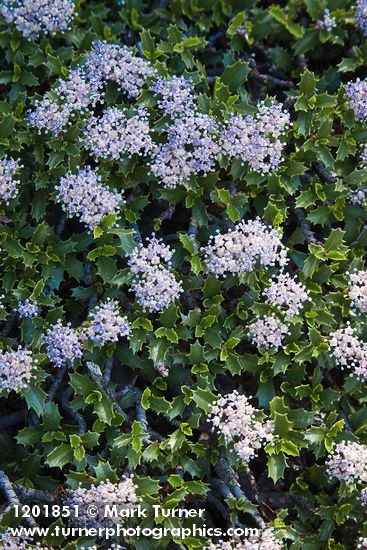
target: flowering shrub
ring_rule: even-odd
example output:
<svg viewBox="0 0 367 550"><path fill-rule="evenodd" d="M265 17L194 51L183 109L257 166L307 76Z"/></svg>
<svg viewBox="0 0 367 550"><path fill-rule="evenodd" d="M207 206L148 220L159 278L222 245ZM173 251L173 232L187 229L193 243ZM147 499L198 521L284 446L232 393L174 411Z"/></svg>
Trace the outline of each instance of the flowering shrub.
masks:
<svg viewBox="0 0 367 550"><path fill-rule="evenodd" d="M245 548L250 550L367 548L367 426L366 397L367 365L367 183L367 1L295 0L283 3L259 0L124 0L3 0L0 4L0 340L0 544L2 548L172 550L179 546L188 550ZM159 539L65 533L52 536L53 526L96 527L126 523L123 518L102 518L104 506L205 510L195 522L202 531L184 539L169 532ZM82 515L54 518L44 512L33 518L16 517L14 505L28 504L79 507ZM155 527L191 526L191 521L162 514L142 522ZM45 536L11 531L16 526L52 527ZM258 529L247 537L227 532L229 527ZM89 505L96 505L97 516L88 518Z"/></svg>

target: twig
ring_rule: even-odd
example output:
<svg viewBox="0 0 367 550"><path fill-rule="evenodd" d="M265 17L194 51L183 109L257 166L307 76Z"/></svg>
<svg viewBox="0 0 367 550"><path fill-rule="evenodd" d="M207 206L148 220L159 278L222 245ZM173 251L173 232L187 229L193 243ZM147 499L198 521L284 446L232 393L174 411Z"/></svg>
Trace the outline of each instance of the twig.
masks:
<svg viewBox="0 0 367 550"><path fill-rule="evenodd" d="M323 244L318 240L317 240L307 221L306 222L306 217L303 211L299 208L294 208L294 212L300 224L300 226L303 232L306 239L309 243L312 243L320 245Z"/></svg>
<svg viewBox="0 0 367 550"><path fill-rule="evenodd" d="M69 402L70 397L73 393L73 389L69 386L63 393L61 397L61 403L64 410L68 412L77 423L79 427L78 433L80 437L84 436L87 429L86 423L83 416L77 411L73 410Z"/></svg>
<svg viewBox="0 0 367 550"><path fill-rule="evenodd" d="M162 222L165 220L171 220L172 217L176 207L176 204L172 203L163 211L159 217L160 221Z"/></svg>
<svg viewBox="0 0 367 550"><path fill-rule="evenodd" d="M161 435L158 433L154 431L150 430L149 432L150 438L152 441L157 441L161 442L165 441L165 438Z"/></svg>
<svg viewBox="0 0 367 550"><path fill-rule="evenodd" d="M231 496L231 492L228 486L221 480L217 478L213 478L211 481L211 486L225 499L230 497Z"/></svg>
<svg viewBox="0 0 367 550"><path fill-rule="evenodd" d="M317 173L327 182L330 183L335 183L338 181L336 177L332 176L325 166L321 161L314 161L312 164Z"/></svg>
<svg viewBox="0 0 367 550"><path fill-rule="evenodd" d="M272 86L274 86L284 88L290 88L294 87L294 82L290 80L283 80L275 77L269 74L262 74L257 70L259 69L253 69L251 75L268 84Z"/></svg>
<svg viewBox="0 0 367 550"><path fill-rule="evenodd" d="M236 195L237 191L237 187L234 181L232 180L228 182L228 190L230 194L231 198L232 198Z"/></svg>
<svg viewBox="0 0 367 550"><path fill-rule="evenodd" d="M353 431L347 419L345 412L342 412L340 416L344 421L344 423L346 431L353 433Z"/></svg>
<svg viewBox="0 0 367 550"><path fill-rule="evenodd" d="M88 310L90 310L94 308L97 303L98 299L98 298L97 294L94 294L89 298L88 303Z"/></svg>
<svg viewBox="0 0 367 550"><path fill-rule="evenodd" d="M196 239L198 230L198 223L196 219L192 218L191 218L188 230L188 234L191 239Z"/></svg>
<svg viewBox="0 0 367 550"><path fill-rule="evenodd" d="M113 361L112 356L111 358L107 358L105 362L105 365L103 373L103 381L106 386L110 383Z"/></svg>
<svg viewBox="0 0 367 550"><path fill-rule="evenodd" d="M218 30L220 31L215 32L207 37L208 41L210 42L214 42L220 38L226 35L226 30L224 29Z"/></svg>
<svg viewBox="0 0 367 550"><path fill-rule="evenodd" d="M142 238L140 230L137 224L132 224L132 228L134 229L134 233L133 240L138 244L142 243Z"/></svg>
<svg viewBox="0 0 367 550"><path fill-rule="evenodd" d="M142 405L142 392L139 388L135 387L134 390L136 398L136 419L140 424L144 433L149 433L149 429L148 422L145 409ZM149 445L152 441L148 438L143 438L142 440L144 444Z"/></svg>
<svg viewBox="0 0 367 550"><path fill-rule="evenodd" d="M2 521L4 515L8 513L12 510L12 508L11 506L6 504L7 505L3 505L0 510L0 521Z"/></svg>
<svg viewBox="0 0 367 550"><path fill-rule="evenodd" d="M44 491L32 488L27 488L20 485L14 484L14 489L19 498L24 502L41 502L50 504L54 502L54 498L53 495Z"/></svg>
<svg viewBox="0 0 367 550"><path fill-rule="evenodd" d="M56 240L60 240L61 236L65 226L67 217L65 213L63 213L60 218L55 228L55 234Z"/></svg>
<svg viewBox="0 0 367 550"><path fill-rule="evenodd" d="M109 398L113 403L114 407L119 414L123 416L124 419L126 419L126 415L125 413L118 403L116 403L116 396L106 385L101 371L98 365L91 362L87 362L86 364L89 374L95 383L97 387L105 397Z"/></svg>
<svg viewBox="0 0 367 550"><path fill-rule="evenodd" d="M243 492L240 486L239 487L237 476L234 471L229 464L228 460L225 456L223 451L221 451L215 468L219 477L228 487L235 498L239 499L243 498L247 503L251 502L249 500Z"/></svg>
<svg viewBox="0 0 367 550"><path fill-rule="evenodd" d="M40 424L39 418L36 412L32 409L28 411L27 419L30 426L36 426Z"/></svg>
<svg viewBox="0 0 367 550"><path fill-rule="evenodd" d="M20 502L11 482L7 476L4 471L0 470L0 488L9 503L10 506L13 507L17 505L20 506ZM33 518L34 517L25 517L25 522L31 527L37 527L37 525Z"/></svg>
<svg viewBox="0 0 367 550"><path fill-rule="evenodd" d="M227 519L229 515L229 512L225 505L220 501L210 492L207 495L207 500L209 504L213 505L213 506L218 512L221 517Z"/></svg>
<svg viewBox="0 0 367 550"><path fill-rule="evenodd" d="M87 286L91 286L92 282L91 269L91 264L88 258L85 258L84 265L83 263L84 271L84 282Z"/></svg>
<svg viewBox="0 0 367 550"><path fill-rule="evenodd" d="M61 384L67 369L67 365L62 365L64 366L59 367L53 381L51 385L47 396L46 401L52 401L54 398Z"/></svg>
<svg viewBox="0 0 367 550"><path fill-rule="evenodd" d="M228 460L225 455L222 448L219 454L218 461L215 468L219 478L223 481L233 495L237 499L243 499L247 504L251 504L250 500L246 496L242 490L238 482L238 478L236 474L229 464ZM265 524L263 520L260 515L256 513L252 513L253 518L259 528L264 528Z"/></svg>
<svg viewBox="0 0 367 550"><path fill-rule="evenodd" d="M154 363L154 367L157 372L163 377L167 377L169 374L169 370L162 361L157 363Z"/></svg>
<svg viewBox="0 0 367 550"><path fill-rule="evenodd" d="M293 507L295 503L298 504L309 511L313 511L312 507L307 500L299 496L292 493L282 493L274 491L267 491L262 493L261 497L264 502L262 503L275 509L284 508L288 508Z"/></svg>
<svg viewBox="0 0 367 550"><path fill-rule="evenodd" d="M241 487L244 487L245 492L251 493L251 497L255 502L259 503L259 492L255 478L253 474L250 470L241 473L239 477Z"/></svg>

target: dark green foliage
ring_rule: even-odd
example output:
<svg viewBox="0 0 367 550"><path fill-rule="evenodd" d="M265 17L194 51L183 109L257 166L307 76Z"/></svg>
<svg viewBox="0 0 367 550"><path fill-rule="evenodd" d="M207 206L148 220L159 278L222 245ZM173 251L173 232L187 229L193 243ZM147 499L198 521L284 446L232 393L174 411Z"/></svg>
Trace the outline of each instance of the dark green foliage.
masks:
<svg viewBox="0 0 367 550"><path fill-rule="evenodd" d="M134 471L140 495L150 504L206 508L215 523L223 528L227 522L210 503L219 452L218 440L205 419L217 395L237 390L256 397L252 402L274 421L277 444L265 447L249 465L254 484L249 484L248 468L232 457L228 458L251 505L231 496L222 500L229 515L252 527L255 507L267 524L274 522L290 549L355 548L359 537L367 534L364 511L355 491L326 476L324 463L334 443L346 439L367 443L366 386L335 365L329 350L328 335L351 320L362 340L367 338L365 315L353 316L347 292L349 270L365 268L367 209L347 201L349 193L366 185L367 170L360 161L360 152L367 139L366 125L356 121L344 98L343 83L366 76L367 41L355 24L353 3L340 0L275 3L265 1L193 0L102 2L87 0L78 3L78 15L70 30L62 36L30 42L2 20L0 24L0 158L6 153L22 160L19 197L0 208L1 292L4 296L0 330L3 349L23 345L32 349L40 361L36 379L20 394L2 392L0 400L1 416L21 410L25 418L3 431L0 438L1 466L12 482L58 494L59 489L109 479L116 482L125 472ZM292 127L287 131L285 161L276 173L265 177L224 161L218 171L174 189L163 189L139 158L101 163L101 176L113 187L126 190L117 227L108 216L92 235L75 219L68 219L59 234L63 213L55 198L54 186L67 171L91 162L79 143L80 121L58 138L38 134L25 120L29 108L85 57L93 41L103 39L136 47L164 74L191 76L199 92L202 111L221 117L230 112L251 113L256 102L273 96L291 112ZM219 228L222 232L239 220L259 217L282 230L291 261L290 270L305 284L313 300L291 322L285 346L278 351L257 350L250 342L247 328L254 315L269 312L261 296L275 270L261 270L222 279L206 274L200 249ZM51 402L46 398L58 370L47 360L41 334L60 317L78 327L84 322L93 297L119 299L133 327L131 338L100 348L89 346L82 359L70 367ZM146 314L128 291L130 276L125 257L135 246L136 226L145 238L155 231L174 247L173 267L183 282L184 292L180 300L160 314ZM86 361L97 363L102 370L109 359L114 360L109 394L101 390L86 368ZM9 321L18 300L35 299L42 307L42 318ZM136 550L176 548L170 540L128 542ZM330 33L315 26L328 6L338 24ZM50 547L76 549L84 541L45 540ZM124 98L111 86L107 94L106 105L123 105ZM154 109L154 96L145 92L137 101ZM186 540L187 549L203 549L205 539ZM9 512L1 518L2 526L16 525L18 521ZM161 435L162 441L147 434L140 408L146 412L148 430ZM81 414L88 428L81 436L75 411ZM70 409L62 405L62 393L71 388ZM164 216L170 206L174 215Z"/></svg>

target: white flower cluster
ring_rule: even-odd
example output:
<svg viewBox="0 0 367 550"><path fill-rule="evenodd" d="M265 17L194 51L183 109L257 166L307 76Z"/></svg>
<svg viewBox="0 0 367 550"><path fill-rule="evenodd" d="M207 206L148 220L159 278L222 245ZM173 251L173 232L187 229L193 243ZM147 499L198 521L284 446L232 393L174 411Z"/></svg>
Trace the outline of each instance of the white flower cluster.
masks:
<svg viewBox="0 0 367 550"><path fill-rule="evenodd" d="M154 234L149 238L147 246L140 244L129 256L128 263L131 271L135 276L132 282L132 289L135 293L137 301L145 308L152 312L161 311L167 307L171 303L177 300L182 291L182 287L181 282L177 282L171 270L171 259L173 254L170 248L159 239L157 239Z"/></svg>
<svg viewBox="0 0 367 550"><path fill-rule="evenodd" d="M349 290L348 295L351 300L354 307L355 308L363 313L367 313L367 271L357 270L354 272L349 274Z"/></svg>
<svg viewBox="0 0 367 550"><path fill-rule="evenodd" d="M349 203L359 206L367 206L367 190L364 188L360 188L352 191L346 197Z"/></svg>
<svg viewBox="0 0 367 550"><path fill-rule="evenodd" d="M30 548L29 544L30 540L27 536L22 537L13 535L10 529L11 528L7 528L5 532L1 533L0 536L1 548L4 550L27 550Z"/></svg>
<svg viewBox="0 0 367 550"><path fill-rule="evenodd" d="M19 171L22 166L19 162L20 161L9 158L5 155L0 162L0 198L6 203L4 204L9 204L9 200L15 198L18 193L18 186L20 181L14 178L15 173Z"/></svg>
<svg viewBox="0 0 367 550"><path fill-rule="evenodd" d="M281 321L276 317L272 315L268 315L261 318L258 318L248 326L248 330L253 344L258 348L263 348L267 350L272 349L277 349L281 346L286 335L289 334L288 326Z"/></svg>
<svg viewBox="0 0 367 550"><path fill-rule="evenodd" d="M298 282L287 273L282 272L277 277L272 279L270 287L265 290L264 294L266 297L266 302L274 306L284 308L286 317L289 318L298 315L304 304L307 300L311 300L309 293L304 285Z"/></svg>
<svg viewBox="0 0 367 550"><path fill-rule="evenodd" d="M64 365L69 361L72 363L76 358L82 358L82 344L80 340L78 332L72 328L70 323L63 327L62 321L58 319L58 322L46 331L46 333L43 338L45 344L47 348L47 356L51 362L55 363L55 366L60 367Z"/></svg>
<svg viewBox="0 0 367 550"><path fill-rule="evenodd" d="M324 11L324 18L321 20L317 20L316 24L319 29L324 29L330 32L331 30L337 26L336 19L335 17L330 15L330 11L327 7Z"/></svg>
<svg viewBox="0 0 367 550"><path fill-rule="evenodd" d="M346 91L345 96L349 107L354 113L357 120L363 121L367 119L367 79L362 79L358 78L354 81L349 81L345 86Z"/></svg>
<svg viewBox="0 0 367 550"><path fill-rule="evenodd" d="M69 109L74 112L76 111L83 112L90 106L94 107L101 98L101 93L99 90L100 85L92 86L87 77L85 70L81 67L77 67L69 72L68 78L65 80L61 80L57 89L57 93L61 101L68 105Z"/></svg>
<svg viewBox="0 0 367 550"><path fill-rule="evenodd" d="M360 497L361 502L362 500L362 505L365 506L367 505L367 487L365 487L365 488L361 490Z"/></svg>
<svg viewBox="0 0 367 550"><path fill-rule="evenodd" d="M358 541L357 549L367 549L367 538L363 538L361 537Z"/></svg>
<svg viewBox="0 0 367 550"><path fill-rule="evenodd" d="M37 316L39 312L39 306L35 303L28 300L30 299L27 299L23 302L19 301L18 306L16 310L21 318L27 318Z"/></svg>
<svg viewBox="0 0 367 550"><path fill-rule="evenodd" d="M33 376L33 371L38 361L32 357L32 352L19 346L17 350L7 351L0 350L0 389L4 389L8 391L16 390L17 391L27 387Z"/></svg>
<svg viewBox="0 0 367 550"><path fill-rule="evenodd" d="M96 486L92 485L89 489L79 487L75 490L69 490L64 499L64 504L68 506L73 512L68 520L73 526L80 527L97 528L105 526L107 522L114 523L121 521L119 517L105 519L105 507L116 505L118 511L129 508L138 503L140 499L136 494L136 487L133 482L133 478L127 478L115 484L107 480ZM92 517L88 514L88 509L89 505L94 505L99 514ZM79 509L79 513L75 516L75 509Z"/></svg>
<svg viewBox="0 0 367 550"><path fill-rule="evenodd" d="M264 175L279 167L280 163L284 160L282 156L284 145L280 139L290 124L290 117L288 112L282 109L282 106L274 103L267 107L262 101L258 107L257 115L234 115L226 124L222 136L222 146L224 151L230 159L234 158L240 160L243 166L247 163L250 171L259 172Z"/></svg>
<svg viewBox="0 0 367 550"><path fill-rule="evenodd" d="M102 95L100 88L101 86L100 82L96 80L90 80L87 76L85 71L81 66L71 70L67 78L60 81L59 85L52 91L56 99L51 99L45 95L41 100L35 100L35 110L28 115L28 122L37 128L39 134L43 131L52 133L56 135L66 130L68 125L72 124L72 117L77 113L84 113L90 106L94 107L98 101L101 101Z"/></svg>
<svg viewBox="0 0 367 550"><path fill-rule="evenodd" d="M57 101L53 100L46 96L45 96L40 100L35 100L35 110L29 114L28 120L29 124L34 125L38 130L39 135L43 131L52 133L56 135L65 130L66 128L71 122L70 118L72 113L67 105L60 105Z"/></svg>
<svg viewBox="0 0 367 550"><path fill-rule="evenodd" d="M88 165L85 169L81 169L75 174L68 172L65 176L61 178L59 184L55 187L58 193L56 199L62 203L63 210L70 216L76 215L91 231L97 227L102 221L105 216L109 214L116 214L122 199L122 195L115 191L111 191L101 183L101 176Z"/></svg>
<svg viewBox="0 0 367 550"><path fill-rule="evenodd" d="M356 9L355 13L355 17L357 25L360 27L363 32L364 35L367 35L367 1L365 0L359 0L356 2L355 9Z"/></svg>
<svg viewBox="0 0 367 550"><path fill-rule="evenodd" d="M90 312L88 321L91 325L86 330L86 336L95 342L102 344L109 342L117 342L120 337L124 337L129 335L131 331L131 328L126 316L121 316L119 309L119 305L117 301L108 300L106 303L99 305Z"/></svg>
<svg viewBox="0 0 367 550"><path fill-rule="evenodd" d="M352 374L361 380L367 380L367 344L354 335L354 329L349 325L346 327L331 334L331 338L329 343L331 350L331 355L335 358L336 362L342 369L347 368L353 369Z"/></svg>
<svg viewBox="0 0 367 550"><path fill-rule="evenodd" d="M284 546L280 541L276 539L275 531L272 527L268 527L260 531L258 535L252 533L250 536L243 540L220 541L219 543L213 543L205 548L204 550L281 550Z"/></svg>
<svg viewBox="0 0 367 550"><path fill-rule="evenodd" d="M242 461L247 463L256 456L258 450L265 444L273 440L273 423L269 420L261 422L255 419L256 409L249 403L248 399L245 395L241 395L235 390L230 394L220 397L212 406L209 418L213 424L213 430L219 432L223 437L226 444L232 444L234 450Z"/></svg>
<svg viewBox="0 0 367 550"><path fill-rule="evenodd" d="M61 81L53 92L36 101L36 108L29 116L29 122L38 128L57 135L65 131L72 122L73 115L89 110L89 117L84 128L82 139L84 146L98 159L118 159L135 154L149 158L150 172L169 189L185 183L193 176L204 176L217 169L219 156L224 153L230 158L238 158L249 166L251 170L266 173L278 167L282 159L283 144L280 138L290 124L290 115L280 104L272 103L268 106L261 101L254 116L235 115L224 125L216 118L199 110L193 82L183 76L159 77L149 62L132 53L128 48L103 41L99 41L93 44L86 62L70 72L69 78ZM90 111L99 102L103 102L107 82L115 82L119 89L130 98L137 98L146 86L157 98L157 107L162 115L170 118L163 128L164 140L154 144L152 137L157 130L150 127L147 108L139 108L137 114L130 116L127 110L109 107L98 117Z"/></svg>
<svg viewBox="0 0 367 550"><path fill-rule="evenodd" d="M279 232L263 223L258 217L254 220L242 221L234 229L224 234L217 234L211 238L208 245L202 249L205 255L205 262L208 270L216 275L239 274L250 271L255 268L257 263L262 267L270 267L275 266L277 262L282 268L287 262L287 252L281 241L281 237Z"/></svg>
<svg viewBox="0 0 367 550"><path fill-rule="evenodd" d="M147 77L153 75L154 71L148 62L134 55L126 48L100 41L93 44L88 60L84 66L80 66L70 71L68 78L61 80L59 84L53 91L53 98L46 96L35 102L35 110L29 114L28 121L37 128L39 133L42 131L49 132L55 135L65 131L72 122L72 117L77 113L83 113L90 107L94 107L98 102L102 102L106 83L111 80L117 82L120 88L130 96L134 97L140 93ZM131 125L131 131L139 131L144 125L135 120L135 127Z"/></svg>
<svg viewBox="0 0 367 550"><path fill-rule="evenodd" d="M120 159L126 155L130 158L133 154L146 155L153 149L153 143L150 134L150 130L147 111L141 107L133 117L127 118L126 109L122 110L112 107L105 110L100 118L91 115L87 122L86 128L83 133L83 145L93 154L96 159Z"/></svg>
<svg viewBox="0 0 367 550"><path fill-rule="evenodd" d="M54 35L58 32L62 32L68 30L71 22L75 14L75 2L72 0L3 0L1 3L0 11L8 23L14 23L15 26L24 37L30 40L36 39L39 35L44 34Z"/></svg>
<svg viewBox="0 0 367 550"><path fill-rule="evenodd" d="M2 533L0 533L0 539L1 549L4 550L53 550L52 547L48 547L40 545L39 543L35 543L25 534L20 536L12 534L12 529L8 528Z"/></svg>
<svg viewBox="0 0 367 550"><path fill-rule="evenodd" d="M173 188L189 179L192 175L205 175L215 170L216 160L221 148L218 143L218 126L214 119L208 115L195 112L179 118L175 118L171 125L167 126L167 139L165 143L156 147L153 151L150 166L151 172L164 183L165 187Z"/></svg>
<svg viewBox="0 0 367 550"><path fill-rule="evenodd" d="M356 442L346 441L347 442L336 443L326 462L327 469L327 473L330 478L336 478L339 480L344 480L347 484L357 482L367 482L367 447Z"/></svg>
<svg viewBox="0 0 367 550"><path fill-rule="evenodd" d="M196 95L194 91L194 87L192 81L182 76L178 77L174 76L166 79L158 77L151 87L151 89L155 95L162 97L158 99L158 107L163 111L165 115L176 116L176 115L189 114L189 112L195 110L195 103Z"/></svg>
<svg viewBox="0 0 367 550"><path fill-rule="evenodd" d="M147 79L155 74L155 70L148 61L136 56L126 47L108 43L103 40L93 43L86 66L87 73L91 81L97 81L102 82L109 81L116 82L121 92L126 93L128 97L137 97L140 93Z"/></svg>
<svg viewBox="0 0 367 550"><path fill-rule="evenodd" d="M134 274L143 273L153 268L158 268L163 264L167 264L170 268L173 252L169 246L163 243L161 239L156 238L154 232L151 237L147 239L147 246L144 246L141 242L129 255L129 261L130 271Z"/></svg>

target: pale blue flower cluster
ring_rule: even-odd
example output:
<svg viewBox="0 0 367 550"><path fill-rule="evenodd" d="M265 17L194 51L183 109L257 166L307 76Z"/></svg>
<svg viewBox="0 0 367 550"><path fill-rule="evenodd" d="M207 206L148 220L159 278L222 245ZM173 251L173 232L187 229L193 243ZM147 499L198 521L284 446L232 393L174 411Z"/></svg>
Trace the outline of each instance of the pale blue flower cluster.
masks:
<svg viewBox="0 0 367 550"><path fill-rule="evenodd" d="M321 20L317 20L316 24L319 29L324 29L330 32L332 29L336 27L336 20L334 16L332 18L330 15L330 11L327 7L324 11L324 18Z"/></svg>
<svg viewBox="0 0 367 550"><path fill-rule="evenodd" d="M254 115L234 115L226 124L222 136L222 147L225 154L231 159L236 159L240 160L242 165L247 165L250 171L258 172L264 175L276 170L284 159L282 155L283 154L284 144L280 138L283 135L290 124L290 117L288 112L282 109L280 105L273 103L268 106L262 102L258 107L258 112Z"/></svg>
<svg viewBox="0 0 367 550"><path fill-rule="evenodd" d="M77 330L71 328L71 324L69 323L65 326L63 325L61 319L58 322L47 330L43 338L45 344L47 348L47 357L56 367L60 367L64 365L68 362L73 363L75 359L82 357L82 344Z"/></svg>
<svg viewBox="0 0 367 550"><path fill-rule="evenodd" d="M193 175L205 175L215 170L217 157L220 152L219 139L219 127L215 120L208 115L196 112L175 119L166 129L167 140L153 151L150 169L155 176L164 183L165 187L173 188L185 182Z"/></svg>
<svg viewBox="0 0 367 550"><path fill-rule="evenodd" d="M91 230L97 227L102 221L104 217L109 214L117 214L119 205L122 201L122 195L116 191L112 191L102 184L100 175L94 170L90 166L86 166L84 169L80 169L76 174L69 172L61 178L59 183L56 187L57 195L56 199L61 202L63 210L70 216L76 216Z"/></svg>
<svg viewBox="0 0 367 550"><path fill-rule="evenodd" d="M14 390L17 391L27 387L34 373L33 372L37 362L32 356L32 352L21 347L20 346L17 350L7 351L0 350L0 389L4 389L8 391Z"/></svg>
<svg viewBox="0 0 367 550"><path fill-rule="evenodd" d="M173 188L188 181L192 176L204 176L216 170L220 156L224 154L230 159L238 159L252 171L266 174L278 168L283 159L284 144L281 138L290 124L290 115L280 105L273 102L269 106L261 102L255 115L233 115L223 126L214 117L200 111L193 82L183 76L159 77L149 62L135 55L126 47L100 41L94 43L85 64L71 71L68 79L60 82L54 93L54 98L46 96L36 103L36 109L29 117L29 122L37 127L39 131L44 130L57 135L66 130L73 120L73 115L88 112L82 133L82 144L98 160L120 160L136 155L145 157L151 173L166 187ZM160 115L169 119L161 131L163 139L157 144L152 140L156 130L150 123L147 107L138 107L134 114L124 108L110 107L97 116L91 111L98 102L103 102L104 90L108 82L116 83L121 92L133 99L140 95L145 85L156 97Z"/></svg>
<svg viewBox="0 0 367 550"><path fill-rule="evenodd" d="M169 78L158 77L151 87L151 89L158 98L157 104L160 109L165 115L169 115L173 117L184 114L188 114L196 108L195 102L196 96L192 81L182 76L181 77L173 76Z"/></svg>
<svg viewBox="0 0 367 550"><path fill-rule="evenodd" d="M9 158L5 155L0 162L0 198L6 203L4 204L9 204L9 201L17 196L18 192L18 186L20 181L14 178L15 174L22 168L18 160L13 159Z"/></svg>
<svg viewBox="0 0 367 550"><path fill-rule="evenodd" d="M258 265L262 267L273 267L278 263L282 268L288 262L286 249L281 241L281 236L279 232L265 224L258 217L254 220L243 221L236 225L234 229L222 234L218 233L211 237L207 246L202 248L204 255L204 260L208 271L220 276L226 276L229 274L239 274L251 271Z"/></svg>
<svg viewBox="0 0 367 550"><path fill-rule="evenodd" d="M91 82L115 82L120 90L129 97L134 98L140 94L147 79L155 74L155 70L148 61L137 56L126 47L108 43L104 41L99 41L94 43L90 52L86 67L88 77Z"/></svg>
<svg viewBox="0 0 367 550"><path fill-rule="evenodd" d="M79 67L70 71L68 78L60 82L53 92L54 98L45 96L40 100L35 100L35 110L30 113L28 119L29 123L37 128L39 133L43 131L56 135L67 130L67 128L72 122L75 115L86 111L89 106L94 107L98 101L102 100L102 93L98 81L90 80L87 76L83 68Z"/></svg>
<svg viewBox="0 0 367 550"><path fill-rule="evenodd" d="M273 315L267 315L263 317L258 317L249 325L248 330L252 343L258 348L262 348L267 350L272 349L277 349L282 346L284 339L289 332L288 326L279 319Z"/></svg>
<svg viewBox="0 0 367 550"><path fill-rule="evenodd" d="M135 276L132 282L132 289L135 293L137 302L144 308L152 312L160 311L166 308L171 303L178 299L182 291L182 287L181 282L176 281L175 277L171 271L171 260L173 253L170 248L152 234L148 241L147 245L140 244L129 256L128 263L131 271Z"/></svg>
<svg viewBox="0 0 367 550"><path fill-rule="evenodd" d="M366 36L367 34L367 0L358 0L355 7L356 11L355 13L355 17L357 24L361 29Z"/></svg>
<svg viewBox="0 0 367 550"><path fill-rule="evenodd" d="M112 107L105 110L100 118L93 115L88 119L86 127L83 133L83 143L86 149L90 151L96 159L120 159L126 156L130 157L134 154L141 155L146 155L153 149L153 142L151 137L147 111L141 107L136 114L129 118L125 109L119 109Z"/></svg>
<svg viewBox="0 0 367 550"><path fill-rule="evenodd" d="M75 527L102 528L111 523L111 519L106 518L105 510L107 506L115 506L118 511L136 505L140 500L136 493L137 487L134 483L133 477L127 477L116 483L112 483L108 479L87 489L80 486L77 489L66 491L63 502L72 512L69 518L69 524ZM92 515L87 512L92 504L95 513ZM74 512L78 509L78 513Z"/></svg>
<svg viewBox="0 0 367 550"><path fill-rule="evenodd" d="M358 78L354 81L349 81L345 86L345 96L347 100L349 107L354 113L357 120L363 121L367 120L367 79L362 79Z"/></svg>
<svg viewBox="0 0 367 550"><path fill-rule="evenodd" d="M27 299L23 302L19 301L18 306L16 310L18 313L20 317L25 318L33 317L38 315L39 311L39 306L35 303L28 300L30 299Z"/></svg>
<svg viewBox="0 0 367 550"><path fill-rule="evenodd" d="M31 544L32 540L28 536L24 535L18 536L12 534L12 529L8 527L4 532L0 534L1 549L6 550L28 550L32 548Z"/></svg>
<svg viewBox="0 0 367 550"><path fill-rule="evenodd" d="M149 62L135 55L127 48L101 41L93 44L86 64L71 70L67 79L61 80L59 84L53 91L52 97L45 96L40 100L35 101L35 110L29 114L29 123L35 126L39 132L44 131L57 135L67 130L68 125L72 123L74 114L84 114L87 109L95 107L96 103L103 101L105 85L110 81L116 82L120 89L130 97L135 97L140 94L147 78L154 75L154 71Z"/></svg>
<svg viewBox="0 0 367 550"><path fill-rule="evenodd" d="M355 329L348 323L345 327L335 331L330 334L330 339L329 343L331 355L334 357L336 363L342 370L347 369L351 369L351 375L355 376L358 379L365 382L367 381L367 343L363 341L357 336L355 334Z"/></svg>
<svg viewBox="0 0 367 550"><path fill-rule="evenodd" d="M309 293L305 286L287 273L282 272L276 277L272 277L271 284L263 293L266 298L265 302L280 309L287 319L298 315L306 302L311 300Z"/></svg>
<svg viewBox="0 0 367 550"><path fill-rule="evenodd" d="M86 330L86 336L96 343L103 344L109 342L117 342L120 337L128 337L131 331L130 325L126 317L120 314L118 302L109 299L108 301L98 306L90 313L88 321L89 321L90 325Z"/></svg>
<svg viewBox="0 0 367 550"><path fill-rule="evenodd" d="M8 23L13 23L20 33L26 38L30 40L35 39L42 34L47 34L54 35L59 32L64 32L70 28L70 24L75 15L75 2L72 0L3 0L1 3L0 12Z"/></svg>

